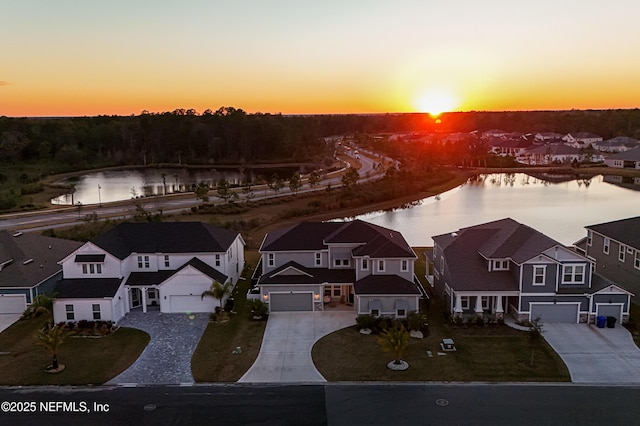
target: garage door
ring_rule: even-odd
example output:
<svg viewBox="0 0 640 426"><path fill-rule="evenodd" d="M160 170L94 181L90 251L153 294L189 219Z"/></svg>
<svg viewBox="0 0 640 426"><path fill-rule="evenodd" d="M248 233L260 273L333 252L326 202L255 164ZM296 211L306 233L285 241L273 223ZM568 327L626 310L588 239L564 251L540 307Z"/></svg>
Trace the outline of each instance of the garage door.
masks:
<svg viewBox="0 0 640 426"><path fill-rule="evenodd" d="M170 312L176 313L191 312L213 312L212 299L210 298L201 298L201 296L181 295L172 295L170 298Z"/></svg>
<svg viewBox="0 0 640 426"><path fill-rule="evenodd" d="M276 294L270 293L270 311L273 312L302 311L313 311L313 306L312 293L290 293Z"/></svg>
<svg viewBox="0 0 640 426"><path fill-rule="evenodd" d="M618 325L621 321L621 317L622 305L611 305L608 304L604 305L597 305L597 316L611 316L616 318Z"/></svg>
<svg viewBox="0 0 640 426"><path fill-rule="evenodd" d="M27 306L26 301L26 296L22 294L18 295L0 295L0 314L22 314L25 310Z"/></svg>
<svg viewBox="0 0 640 426"><path fill-rule="evenodd" d="M531 321L539 317L541 323L578 323L578 312L579 304L531 304Z"/></svg>

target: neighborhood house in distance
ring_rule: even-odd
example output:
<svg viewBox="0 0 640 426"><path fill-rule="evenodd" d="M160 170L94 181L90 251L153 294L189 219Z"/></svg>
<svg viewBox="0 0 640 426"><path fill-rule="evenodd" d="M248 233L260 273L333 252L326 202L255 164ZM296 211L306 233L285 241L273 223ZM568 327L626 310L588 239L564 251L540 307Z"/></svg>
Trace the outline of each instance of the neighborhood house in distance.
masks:
<svg viewBox="0 0 640 426"><path fill-rule="evenodd" d="M54 321L59 322L86 320L110 320L116 322L133 309L138 309L144 312L151 308L158 309L164 313L213 312L216 303L213 299L201 296L203 292L210 289L213 282L236 284L244 266L244 241L239 233L200 222L168 222L164 223L123 223L86 243L62 259L63 279L55 286Z"/></svg>
<svg viewBox="0 0 640 426"><path fill-rule="evenodd" d="M287 311L320 311L333 308L352 309L357 314L403 318L411 311L418 311L421 293L414 279L414 262L418 257L399 232L358 220L350 222L304 222L279 229L266 235L259 250L261 257L261 276L257 279L258 292L252 295L269 305L270 312Z"/></svg>
<svg viewBox="0 0 640 426"><path fill-rule="evenodd" d="M437 293L444 297L447 310L455 317L487 317L501 318L508 314L519 320L534 320L538 317L541 322L594 323L597 316L611 316L622 322L628 322L631 293L620 286L593 271L595 262L539 232L527 226L508 218L461 229L457 231L433 237L435 243L431 257L427 256L428 266L433 267L433 285Z"/></svg>

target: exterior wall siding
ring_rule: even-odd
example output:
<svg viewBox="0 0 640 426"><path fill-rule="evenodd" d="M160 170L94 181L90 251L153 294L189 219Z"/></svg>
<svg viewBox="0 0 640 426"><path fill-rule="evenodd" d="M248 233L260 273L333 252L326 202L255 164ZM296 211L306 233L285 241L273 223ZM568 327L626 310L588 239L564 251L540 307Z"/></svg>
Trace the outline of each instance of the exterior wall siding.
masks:
<svg viewBox="0 0 640 426"><path fill-rule="evenodd" d="M418 297L412 296L398 296L373 295L369 296L358 296L356 302L357 314L370 314L370 309L369 304L371 300L379 300L382 306L380 314L383 316L395 316L396 314L395 304L396 300L402 300L406 301L408 306L407 313L411 311L418 311Z"/></svg>
<svg viewBox="0 0 640 426"><path fill-rule="evenodd" d="M554 263L537 263L533 264L522 264L522 280L521 291L525 293L547 293L556 291L556 284L558 275L558 265ZM534 275L534 266L545 266L545 278L544 285L533 285Z"/></svg>
<svg viewBox="0 0 640 426"><path fill-rule="evenodd" d="M616 304L623 303L623 312L628 314L629 310L628 301L628 296L625 294L595 294L592 298L592 313L596 313L596 304Z"/></svg>
<svg viewBox="0 0 640 426"><path fill-rule="evenodd" d="M116 321L118 320L113 318L114 307L113 300L109 299L56 299L54 302L53 309L54 321L55 323L71 321L76 322L81 320L94 321L92 304L100 304L100 310L101 320L108 321ZM72 320L67 319L66 305L72 305L74 308L74 319Z"/></svg>
<svg viewBox="0 0 640 426"><path fill-rule="evenodd" d="M576 302L580 302L580 312L588 312L589 308L589 301L586 296L570 295L565 296L560 294L559 295L533 296L520 296L520 312L528 312L530 307L529 302L537 302L550 303L554 302L554 299L557 303Z"/></svg>

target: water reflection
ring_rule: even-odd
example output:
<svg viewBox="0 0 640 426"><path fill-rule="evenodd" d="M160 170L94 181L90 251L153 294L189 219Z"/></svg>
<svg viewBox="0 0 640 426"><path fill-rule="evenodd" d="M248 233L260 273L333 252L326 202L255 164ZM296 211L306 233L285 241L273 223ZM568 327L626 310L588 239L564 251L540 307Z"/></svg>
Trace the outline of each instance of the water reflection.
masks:
<svg viewBox="0 0 640 426"><path fill-rule="evenodd" d="M381 211L357 216L361 219L402 232L410 244L416 246L432 246L432 236L456 230L460 228L509 217L536 229L565 244L571 244L586 235L584 226L638 215L640 211L640 194L625 187L609 184L609 179L602 176L588 177L532 176L520 173L512 174L488 174L476 176L455 189L439 194L439 201L435 196L421 200L418 206L386 212Z"/></svg>

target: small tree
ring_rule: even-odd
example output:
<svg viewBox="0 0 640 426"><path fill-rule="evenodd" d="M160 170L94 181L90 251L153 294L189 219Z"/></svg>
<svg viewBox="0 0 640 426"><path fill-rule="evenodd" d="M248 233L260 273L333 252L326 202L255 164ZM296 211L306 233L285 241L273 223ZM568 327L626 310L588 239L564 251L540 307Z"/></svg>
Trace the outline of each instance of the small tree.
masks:
<svg viewBox="0 0 640 426"><path fill-rule="evenodd" d="M251 183L247 183L243 186L242 191L245 197L246 202L248 202L255 197L255 194L250 184Z"/></svg>
<svg viewBox="0 0 640 426"><path fill-rule="evenodd" d="M50 316L53 306L53 297L50 297L44 294L37 294L33 299L32 303L28 305L28 306L23 315L25 319L36 317L42 315Z"/></svg>
<svg viewBox="0 0 640 426"><path fill-rule="evenodd" d="M291 191L295 194L297 194L298 190L302 187L302 181L301 183L300 173L296 171L292 176L289 181L289 187Z"/></svg>
<svg viewBox="0 0 640 426"><path fill-rule="evenodd" d="M320 180L320 175L318 171L317 170L313 170L310 174L307 182L309 186L312 190L317 186Z"/></svg>
<svg viewBox="0 0 640 426"><path fill-rule="evenodd" d="M48 325L34 334L36 340L35 344L42 347L52 355L52 364L46 368L49 370L56 370L59 366L57 356L59 348L65 341L68 337L74 334L73 332L66 329L66 327L61 327L57 325L50 327Z"/></svg>
<svg viewBox="0 0 640 426"><path fill-rule="evenodd" d="M536 318L530 323L528 332L530 345L531 345L531 353L529 363L530 367L534 365L534 356L536 348L538 347L542 339L543 329L543 324L540 323L540 318Z"/></svg>
<svg viewBox="0 0 640 426"><path fill-rule="evenodd" d="M209 199L208 194L209 190L209 186L206 182L202 181L201 180L194 188L194 192L196 196L197 199L201 199L204 207L204 205Z"/></svg>
<svg viewBox="0 0 640 426"><path fill-rule="evenodd" d="M276 194L284 187L284 183L283 182L276 174L274 174L268 184L268 187Z"/></svg>
<svg viewBox="0 0 640 426"><path fill-rule="evenodd" d="M395 322L393 327L384 330L378 338L377 342L380 346L383 352L391 352L394 357L394 364L399 365L402 361L401 359L409 343L410 335L402 324L398 322Z"/></svg>
<svg viewBox="0 0 640 426"><path fill-rule="evenodd" d="M227 282L221 285L217 280L214 280L211 286L210 290L204 291L201 295L201 300L205 297L211 297L219 301L219 308L222 313L223 311L223 300L226 296L230 294L232 289L231 286L231 282Z"/></svg>
<svg viewBox="0 0 640 426"><path fill-rule="evenodd" d="M229 182L225 179L223 178L218 182L217 189L217 196L225 200L225 203L227 203L229 199L233 196L233 192L231 191Z"/></svg>
<svg viewBox="0 0 640 426"><path fill-rule="evenodd" d="M348 189L350 189L357 184L358 178L359 180L359 175L357 171L354 167L349 167L344 175L343 175L341 180L344 187Z"/></svg>

